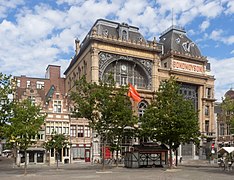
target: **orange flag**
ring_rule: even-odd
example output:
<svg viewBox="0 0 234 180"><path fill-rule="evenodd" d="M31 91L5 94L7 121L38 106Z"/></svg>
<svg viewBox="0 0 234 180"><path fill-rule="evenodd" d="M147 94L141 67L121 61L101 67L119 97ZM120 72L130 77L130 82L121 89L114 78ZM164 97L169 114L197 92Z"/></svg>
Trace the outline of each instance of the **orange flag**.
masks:
<svg viewBox="0 0 234 180"><path fill-rule="evenodd" d="M129 83L129 87L128 96L134 100L135 101L139 103L141 100L140 95L139 94L133 86Z"/></svg>

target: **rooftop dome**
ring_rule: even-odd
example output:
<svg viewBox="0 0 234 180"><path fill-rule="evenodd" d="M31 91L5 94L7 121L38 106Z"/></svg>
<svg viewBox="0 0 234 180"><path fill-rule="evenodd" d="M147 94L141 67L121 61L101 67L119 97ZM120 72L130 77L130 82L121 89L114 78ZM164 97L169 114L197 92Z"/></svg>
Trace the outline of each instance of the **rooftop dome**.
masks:
<svg viewBox="0 0 234 180"><path fill-rule="evenodd" d="M200 57L201 55L201 53L199 49L195 43L187 37L185 30L183 28L176 26L172 26L169 28L164 32L162 34L160 37L160 41L158 41L164 45L164 53L166 54L172 50L180 53L181 54L187 55L195 57Z"/></svg>
<svg viewBox="0 0 234 180"><path fill-rule="evenodd" d="M234 99L234 90L232 88L225 93L225 99L227 97L231 99Z"/></svg>

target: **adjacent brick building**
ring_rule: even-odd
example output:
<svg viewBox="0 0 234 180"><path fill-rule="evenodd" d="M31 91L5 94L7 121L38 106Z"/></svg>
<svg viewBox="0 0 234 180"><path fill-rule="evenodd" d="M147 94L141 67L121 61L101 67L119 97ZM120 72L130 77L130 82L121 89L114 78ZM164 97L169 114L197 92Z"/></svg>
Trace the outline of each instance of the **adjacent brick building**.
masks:
<svg viewBox="0 0 234 180"><path fill-rule="evenodd" d="M50 138L51 134L56 133L61 134L65 134L72 145L69 147L63 149L58 153L60 153L59 160L64 163L65 162L69 162L78 158L85 159L85 150L90 152L90 130L87 121L83 119L77 119L71 118L69 111L69 99L65 91L65 78L61 78L60 66L49 65L46 70L45 78L38 78L23 76L24 75L15 77L17 85L15 96L15 99L21 100L25 99L29 99L35 104L41 106L42 112L47 114L44 125L42 126L37 138L38 139L37 144L28 149L29 163L47 163L45 162L54 163L55 159L54 149L50 152L46 152L42 145L46 141ZM23 154L21 154L21 164L24 161ZM70 152L70 148L75 149ZM89 161L89 157L85 160Z"/></svg>

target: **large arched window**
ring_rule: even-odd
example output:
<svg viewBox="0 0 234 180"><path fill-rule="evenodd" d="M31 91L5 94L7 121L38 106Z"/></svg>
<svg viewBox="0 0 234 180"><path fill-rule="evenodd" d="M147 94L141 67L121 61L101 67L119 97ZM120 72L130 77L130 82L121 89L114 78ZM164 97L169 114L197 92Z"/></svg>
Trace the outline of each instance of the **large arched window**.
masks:
<svg viewBox="0 0 234 180"><path fill-rule="evenodd" d="M119 84L120 85L126 85L129 83L133 84L131 85L136 85L138 89L148 89L149 85L149 81L147 75L141 66L138 65L138 64L131 61L118 60L111 63L107 66L103 74L103 78L104 80L108 78L111 74L114 78L115 82Z"/></svg>

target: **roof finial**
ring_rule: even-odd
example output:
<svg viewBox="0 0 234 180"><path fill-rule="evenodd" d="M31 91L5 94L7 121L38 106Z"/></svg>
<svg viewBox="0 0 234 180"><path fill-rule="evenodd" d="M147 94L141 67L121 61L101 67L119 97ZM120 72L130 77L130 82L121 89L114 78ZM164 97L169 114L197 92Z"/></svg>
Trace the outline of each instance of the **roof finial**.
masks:
<svg viewBox="0 0 234 180"><path fill-rule="evenodd" d="M174 19L173 15L174 17L173 11L173 7L172 10L172 28L173 26L173 17Z"/></svg>

